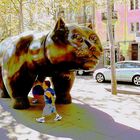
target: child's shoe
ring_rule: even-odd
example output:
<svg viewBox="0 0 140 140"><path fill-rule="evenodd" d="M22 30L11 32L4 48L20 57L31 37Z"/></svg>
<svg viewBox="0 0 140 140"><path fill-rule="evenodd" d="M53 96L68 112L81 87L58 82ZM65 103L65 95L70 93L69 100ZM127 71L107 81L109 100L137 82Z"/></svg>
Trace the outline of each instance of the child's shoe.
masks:
<svg viewBox="0 0 140 140"><path fill-rule="evenodd" d="M40 123L44 123L45 122L45 118L37 118L36 121Z"/></svg>
<svg viewBox="0 0 140 140"><path fill-rule="evenodd" d="M60 121L62 118L63 117L59 115L55 117L57 118L54 119L54 121Z"/></svg>

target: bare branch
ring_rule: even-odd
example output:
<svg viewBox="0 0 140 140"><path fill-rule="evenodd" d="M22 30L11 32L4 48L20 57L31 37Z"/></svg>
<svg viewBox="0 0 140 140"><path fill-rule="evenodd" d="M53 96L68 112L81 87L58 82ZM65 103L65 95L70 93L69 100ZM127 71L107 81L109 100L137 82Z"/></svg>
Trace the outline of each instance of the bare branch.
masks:
<svg viewBox="0 0 140 140"><path fill-rule="evenodd" d="M19 10L13 0L11 0L12 3L14 7L17 12L18 14L19 12Z"/></svg>

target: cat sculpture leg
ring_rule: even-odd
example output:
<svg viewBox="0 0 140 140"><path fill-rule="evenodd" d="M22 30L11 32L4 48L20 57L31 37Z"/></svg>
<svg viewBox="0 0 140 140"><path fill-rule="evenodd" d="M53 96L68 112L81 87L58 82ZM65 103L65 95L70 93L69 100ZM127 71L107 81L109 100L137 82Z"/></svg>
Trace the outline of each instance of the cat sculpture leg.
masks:
<svg viewBox="0 0 140 140"><path fill-rule="evenodd" d="M6 78L6 76L4 82L5 82L6 88L11 98L12 102L12 107L16 109L25 109L30 107L30 104L28 99L28 95L32 87L33 83L35 79L35 76L32 76L28 71L25 67L25 70L23 67L23 69L18 72L18 73L22 73L19 77L14 76L10 78ZM14 80L15 79L17 80Z"/></svg>
<svg viewBox="0 0 140 140"><path fill-rule="evenodd" d="M10 97L6 89L2 79L2 73L0 72L0 96L2 98L10 98ZM1 67L0 66L0 70L1 71Z"/></svg>
<svg viewBox="0 0 140 140"><path fill-rule="evenodd" d="M54 89L56 93L56 103L61 104L67 104L72 102L71 96L70 93L72 87L75 79L75 72L71 71L67 71L67 72L58 73L58 74L52 77L52 84L53 82Z"/></svg>

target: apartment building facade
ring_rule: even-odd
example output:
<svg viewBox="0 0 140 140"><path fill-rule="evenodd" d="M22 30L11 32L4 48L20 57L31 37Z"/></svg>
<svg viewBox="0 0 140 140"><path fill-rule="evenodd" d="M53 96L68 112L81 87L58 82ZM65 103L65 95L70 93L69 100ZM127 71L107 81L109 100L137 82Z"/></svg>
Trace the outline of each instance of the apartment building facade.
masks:
<svg viewBox="0 0 140 140"><path fill-rule="evenodd" d="M114 1L114 4L112 12L113 26L112 24L113 31L113 35L115 43L116 61L122 60L121 59L122 54L125 58L125 60L140 60L140 0L126 0L121 2L118 2ZM108 43L107 30L106 25L107 27L107 16L105 15L107 11L105 7L104 9L96 9L96 30L100 37L103 45L104 45L104 53L105 61L110 53L110 49Z"/></svg>
<svg viewBox="0 0 140 140"><path fill-rule="evenodd" d="M121 55L125 56L125 60L140 60L140 0L123 0L119 1L114 1L114 5L112 5L112 23L113 35L115 43L115 58L117 62L121 59ZM81 9L78 15L75 14L71 15L69 13L69 17L72 17L73 22L75 18L75 22L81 24L85 22L87 23L91 23L93 24L93 28L97 33L99 36L101 40L101 42L104 48L104 56L103 61L104 65L106 65L109 57L110 57L110 53L109 42L107 34L107 6L105 3L103 6L99 6L95 4L91 3L91 1L89 0L85 1L84 5ZM85 17L86 14L86 19Z"/></svg>

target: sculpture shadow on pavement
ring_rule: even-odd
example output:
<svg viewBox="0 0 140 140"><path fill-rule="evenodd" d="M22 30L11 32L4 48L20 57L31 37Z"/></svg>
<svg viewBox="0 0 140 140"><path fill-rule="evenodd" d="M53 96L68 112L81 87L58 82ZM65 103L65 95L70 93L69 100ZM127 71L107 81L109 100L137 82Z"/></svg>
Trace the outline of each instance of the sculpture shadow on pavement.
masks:
<svg viewBox="0 0 140 140"><path fill-rule="evenodd" d="M0 108L1 115L0 120L1 124L0 127L0 131L6 132L8 137L15 138L19 135L22 137L26 137L27 134L28 139L32 133L40 132L37 134L39 135L34 135L34 138L44 140L50 137L54 137L54 139L58 137L68 138L74 140L84 140L88 137L88 140L94 140L92 139L99 140L97 139L106 140L124 140L129 137L129 138L140 135L139 131L124 125L118 123L113 120L111 116L101 111L91 107L83 102L81 102L75 99L72 99L75 101L71 104L65 105L58 105L56 106L58 111L63 117L64 118L60 121L56 122L53 121L53 116L48 117L48 121L45 122L47 123L37 123L34 119L40 116L42 112L43 104L39 104L33 105L32 103L30 108L25 110L16 110L11 108L10 103L10 99L1 99L0 102L1 105ZM139 139L134 139L137 140Z"/></svg>

